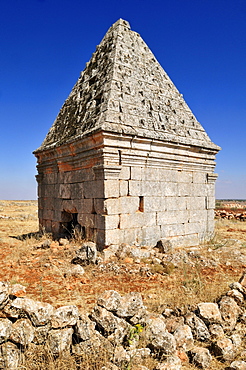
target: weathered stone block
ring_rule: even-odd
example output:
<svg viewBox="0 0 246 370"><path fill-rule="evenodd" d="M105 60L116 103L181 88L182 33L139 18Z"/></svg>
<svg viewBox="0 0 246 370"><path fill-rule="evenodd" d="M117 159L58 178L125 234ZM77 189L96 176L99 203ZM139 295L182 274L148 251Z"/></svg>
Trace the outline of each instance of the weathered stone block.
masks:
<svg viewBox="0 0 246 370"><path fill-rule="evenodd" d="M186 198L184 197L167 197L166 200L166 209L167 211L178 210L186 210Z"/></svg>
<svg viewBox="0 0 246 370"><path fill-rule="evenodd" d="M205 199L207 198L203 197L187 197L187 209L190 210L205 210L206 208L206 204Z"/></svg>
<svg viewBox="0 0 246 370"><path fill-rule="evenodd" d="M131 180L142 180L142 167L133 166L132 168L131 166Z"/></svg>
<svg viewBox="0 0 246 370"><path fill-rule="evenodd" d="M192 183L193 179L193 177L192 172L180 171L179 170L177 175L178 179L178 182L181 183Z"/></svg>
<svg viewBox="0 0 246 370"><path fill-rule="evenodd" d="M119 181L117 180L106 180L104 183L104 197L107 198L118 198L119 196Z"/></svg>
<svg viewBox="0 0 246 370"><path fill-rule="evenodd" d="M83 189L83 183L73 183L75 184L71 184L70 189L70 194L72 199L82 199L84 194Z"/></svg>
<svg viewBox="0 0 246 370"><path fill-rule="evenodd" d="M93 228L95 227L95 215L93 214L89 214L79 213L78 216L78 221L81 226L83 226Z"/></svg>
<svg viewBox="0 0 246 370"><path fill-rule="evenodd" d="M182 210L184 211L174 211L158 212L157 215L157 223L158 225L175 224L182 224L187 222L188 220L188 211Z"/></svg>
<svg viewBox="0 0 246 370"><path fill-rule="evenodd" d="M192 195L193 185L195 184L183 183L178 183L178 194L176 194L180 197L192 196L193 194Z"/></svg>
<svg viewBox="0 0 246 370"><path fill-rule="evenodd" d="M138 180L129 180L129 195L132 196L142 196L143 194L142 185L142 181Z"/></svg>
<svg viewBox="0 0 246 370"><path fill-rule="evenodd" d="M144 206L144 212L146 212L165 211L166 207L166 198L159 196L144 196L143 202Z"/></svg>
<svg viewBox="0 0 246 370"><path fill-rule="evenodd" d="M70 184L60 184L59 189L59 197L63 199L71 199L71 189Z"/></svg>
<svg viewBox="0 0 246 370"><path fill-rule="evenodd" d="M195 172L194 170L193 175L193 183L205 184L207 181L207 174L203 172Z"/></svg>
<svg viewBox="0 0 246 370"><path fill-rule="evenodd" d="M77 207L77 212L80 213L84 213L88 214L93 213L93 199L92 199L82 198L84 199L80 199L77 203L76 201Z"/></svg>
<svg viewBox="0 0 246 370"><path fill-rule="evenodd" d="M138 211L139 209L139 197L129 196L125 196L127 197L120 197L119 200L119 213L124 214L132 213L130 214L132 214Z"/></svg>
<svg viewBox="0 0 246 370"><path fill-rule="evenodd" d="M95 215L95 228L108 230L111 229L117 229L119 225L119 215Z"/></svg>
<svg viewBox="0 0 246 370"><path fill-rule="evenodd" d="M84 189L84 197L87 198L104 198L104 180L95 180L91 181L86 181L83 183ZM111 180L106 180L109 181Z"/></svg>
<svg viewBox="0 0 246 370"><path fill-rule="evenodd" d="M131 214L121 214L120 217L120 227L121 229L125 229L141 227L145 226L145 217L144 213L140 212L139 213Z"/></svg>
<svg viewBox="0 0 246 370"><path fill-rule="evenodd" d="M178 183L170 182L168 182L161 185L161 194L162 196L171 197L178 196Z"/></svg>
<svg viewBox="0 0 246 370"><path fill-rule="evenodd" d="M161 196L162 192L161 187L161 185L159 181L142 181L142 194L146 196Z"/></svg>
<svg viewBox="0 0 246 370"><path fill-rule="evenodd" d="M128 194L128 181L124 180L120 180L119 183L119 194L122 198L122 196L127 196Z"/></svg>
<svg viewBox="0 0 246 370"><path fill-rule="evenodd" d="M122 180L129 180L131 175L130 168L131 167L122 167L122 168L119 175L119 179Z"/></svg>

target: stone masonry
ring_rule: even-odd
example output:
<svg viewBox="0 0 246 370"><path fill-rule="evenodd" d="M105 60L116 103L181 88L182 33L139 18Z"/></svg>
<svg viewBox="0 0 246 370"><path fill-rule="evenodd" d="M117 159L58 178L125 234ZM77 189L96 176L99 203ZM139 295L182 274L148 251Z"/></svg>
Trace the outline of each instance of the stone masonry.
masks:
<svg viewBox="0 0 246 370"><path fill-rule="evenodd" d="M143 245L154 245L160 239L168 239L175 246L196 245L212 236L214 229L215 181L217 177L214 173L215 157L220 148L212 142L185 102L183 98L138 33L131 30L128 22L120 19L110 28L92 56L64 104L40 148L34 152L38 162L38 191L40 227L56 236L66 231L71 233L75 227L87 239L96 242L99 248L120 243Z"/></svg>

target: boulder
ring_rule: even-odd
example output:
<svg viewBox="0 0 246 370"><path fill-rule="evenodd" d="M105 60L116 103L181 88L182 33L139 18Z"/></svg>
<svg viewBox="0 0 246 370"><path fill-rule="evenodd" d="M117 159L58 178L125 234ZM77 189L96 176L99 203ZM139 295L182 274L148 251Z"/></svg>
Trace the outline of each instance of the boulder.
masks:
<svg viewBox="0 0 246 370"><path fill-rule="evenodd" d="M208 349L201 347L194 347L193 349L189 351L189 356L191 360L192 363L196 366L203 369L209 369L212 361L212 357Z"/></svg>
<svg viewBox="0 0 246 370"><path fill-rule="evenodd" d="M147 346L155 352L159 352L160 354L167 355L172 355L175 353L176 349L176 343L175 339L173 335L167 332L165 323L163 318L162 317L158 317L158 315L151 315L148 319L145 334L146 339L147 343Z"/></svg>
<svg viewBox="0 0 246 370"><path fill-rule="evenodd" d="M79 317L79 312L77 306L73 305L68 305L70 306L63 306L55 310L51 316L51 322L52 328L63 328L69 326L74 326L76 323Z"/></svg>
<svg viewBox="0 0 246 370"><path fill-rule="evenodd" d="M246 362L244 361L233 361L230 365L230 366L225 369L227 370L246 370Z"/></svg>
<svg viewBox="0 0 246 370"><path fill-rule="evenodd" d="M199 304L198 303L197 308L198 316L208 325L216 323L221 323L222 321L222 319L220 311L218 305L215 303L204 302Z"/></svg>
<svg viewBox="0 0 246 370"><path fill-rule="evenodd" d="M3 311L8 315L13 318L23 317L28 317L31 321L34 326L41 326L47 324L50 320L52 314L53 314L54 310L53 306L47 303L35 301L29 298L16 298L10 303L5 307Z"/></svg>
<svg viewBox="0 0 246 370"><path fill-rule="evenodd" d="M117 316L125 318L131 317L137 314L140 309L144 309L145 308L143 304L141 294L137 292L131 292L121 297L119 305L116 312Z"/></svg>
<svg viewBox="0 0 246 370"><path fill-rule="evenodd" d="M17 346L11 342L7 342L0 345L0 369L17 370L19 369L19 365L20 361L21 353Z"/></svg>
<svg viewBox="0 0 246 370"><path fill-rule="evenodd" d="M72 339L73 329L71 328L65 328L63 329L51 329L48 334L48 344L50 349L53 354L53 355L57 356L63 353L64 352L69 351L72 344Z"/></svg>
<svg viewBox="0 0 246 370"><path fill-rule="evenodd" d="M181 370L182 368L182 363L179 357L174 355L172 356L168 356L164 362L160 363L156 366L156 370Z"/></svg>
<svg viewBox="0 0 246 370"><path fill-rule="evenodd" d="M173 335L176 341L176 345L178 349L182 348L184 351L188 351L193 348L194 344L194 341L191 329L188 325L180 325L175 331Z"/></svg>
<svg viewBox="0 0 246 370"><path fill-rule="evenodd" d="M231 340L229 338L223 337L225 338L220 339L216 342L212 343L211 350L216 357L218 357L219 360L224 361L232 361L235 357L236 356L235 347Z"/></svg>
<svg viewBox="0 0 246 370"><path fill-rule="evenodd" d="M11 330L10 338L9 338L11 341L24 347L26 347L32 342L34 338L34 334L35 330L30 321L31 320L25 319L24 318L18 320L12 325Z"/></svg>
<svg viewBox="0 0 246 370"><path fill-rule="evenodd" d="M185 317L185 321L187 325L189 325L192 331L193 337L197 340L202 341L206 341L210 339L210 335L209 331L207 327L202 320L193 313L188 313Z"/></svg>
<svg viewBox="0 0 246 370"><path fill-rule="evenodd" d="M97 251L96 244L92 242L84 242L80 249L76 251L76 256L72 259L71 263L74 264L78 264L82 266L85 266L90 264L94 264L96 263L97 255Z"/></svg>
<svg viewBox="0 0 246 370"><path fill-rule="evenodd" d="M240 312L240 308L237 304L233 298L227 296L223 296L219 302L219 307L223 320L222 325L224 329L224 330L228 330L230 331L234 329Z"/></svg>
<svg viewBox="0 0 246 370"><path fill-rule="evenodd" d="M98 305L103 307L107 310L112 312L116 312L120 304L121 298L122 298L120 294L117 292L113 290L106 290L98 297L97 302Z"/></svg>
<svg viewBox="0 0 246 370"><path fill-rule="evenodd" d="M74 334L78 341L84 341L88 340L94 335L95 327L96 323L91 321L87 315L85 314L80 314L80 316L78 320L76 322L74 329Z"/></svg>
<svg viewBox="0 0 246 370"><path fill-rule="evenodd" d="M221 325L217 324L213 324L209 326L209 331L211 336L211 340L215 340L223 338L225 335L224 331Z"/></svg>

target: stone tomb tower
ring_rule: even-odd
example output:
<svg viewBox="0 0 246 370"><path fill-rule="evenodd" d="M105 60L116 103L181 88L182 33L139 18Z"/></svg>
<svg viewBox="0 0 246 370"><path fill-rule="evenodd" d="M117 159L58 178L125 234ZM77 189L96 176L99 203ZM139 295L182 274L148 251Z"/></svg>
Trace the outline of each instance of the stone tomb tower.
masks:
<svg viewBox="0 0 246 370"><path fill-rule="evenodd" d="M39 213L40 227L57 237L65 231L72 232L73 225L80 230L84 238L96 242L99 248L122 243L145 245L155 245L160 238L167 238L175 246L196 245L212 236L214 229L215 179L215 154L221 149L212 142L185 102L183 98L139 34L131 30L128 22L120 18L108 31L92 56L64 104L40 148L34 152L38 162L37 170Z"/></svg>

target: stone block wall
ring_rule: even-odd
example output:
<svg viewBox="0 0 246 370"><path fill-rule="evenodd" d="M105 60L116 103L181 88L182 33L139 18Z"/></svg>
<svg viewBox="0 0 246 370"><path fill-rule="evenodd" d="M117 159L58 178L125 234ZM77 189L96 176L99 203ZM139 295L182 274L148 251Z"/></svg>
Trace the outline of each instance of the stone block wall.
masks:
<svg viewBox="0 0 246 370"><path fill-rule="evenodd" d="M196 245L212 236L214 228L214 204L215 200L214 187L216 176L213 172L214 168L214 153L205 149L197 150L191 147L184 148L179 146L161 143L157 140L129 137L106 133L99 133L91 137L85 138L70 145L65 145L58 148L51 153L43 152L39 154L38 176L39 216L41 227L57 236L67 231L72 233L72 226L80 224L82 236L97 243L100 250L106 246L124 243L142 245L155 245L159 239L164 238L171 240L174 246Z"/></svg>

